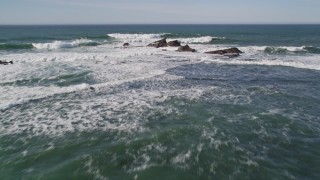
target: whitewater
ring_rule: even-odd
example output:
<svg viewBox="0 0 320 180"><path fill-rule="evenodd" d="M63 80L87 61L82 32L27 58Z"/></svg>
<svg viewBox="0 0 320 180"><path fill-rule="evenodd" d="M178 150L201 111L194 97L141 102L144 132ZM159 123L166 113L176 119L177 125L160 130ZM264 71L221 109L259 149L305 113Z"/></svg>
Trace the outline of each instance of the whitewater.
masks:
<svg viewBox="0 0 320 180"><path fill-rule="evenodd" d="M316 34L311 38L306 34L320 31L318 26L295 27L301 34L297 36L290 35L291 31L281 27L268 27L278 30L273 34L265 30L263 26L242 27L216 26L168 26L133 26L38 27L0 27L0 60L14 63L0 66L0 175L6 179L55 179L59 178L94 179L149 179L155 176L167 179L234 179L245 178L316 179L320 177L318 169L320 165L319 152L320 115L318 108L320 104L320 44L313 40L319 38ZM178 47L147 47L148 44L164 38L168 41L178 40L183 45L188 45L197 52L177 52ZM210 51L226 49L236 47L243 52L239 56L231 58L222 55L206 54ZM9 31L25 31L24 35L11 35ZM47 37L36 36L40 29ZM283 40L279 39L282 32L287 34ZM55 29L60 28L64 30L59 35ZM129 46L122 45L129 42Z"/></svg>

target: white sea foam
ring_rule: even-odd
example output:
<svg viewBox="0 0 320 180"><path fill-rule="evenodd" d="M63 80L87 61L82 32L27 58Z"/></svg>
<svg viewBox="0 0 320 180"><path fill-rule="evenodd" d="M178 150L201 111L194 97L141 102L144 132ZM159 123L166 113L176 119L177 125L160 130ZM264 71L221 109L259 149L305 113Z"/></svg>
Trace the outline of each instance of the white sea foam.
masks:
<svg viewBox="0 0 320 180"><path fill-rule="evenodd" d="M305 49L305 46L296 47L292 46L281 46L278 48L285 49L292 52L301 51L305 51L304 47Z"/></svg>
<svg viewBox="0 0 320 180"><path fill-rule="evenodd" d="M62 135L68 132L76 132L83 131L102 130L106 131L111 130L128 131L126 132L137 131L143 131L147 130L143 124L146 123L146 118L149 114L160 110L164 114L172 112L172 109L158 105L160 101L161 103L172 96L182 96L191 97L195 95L197 91L205 91L198 88L194 88L183 90L154 91L144 90L121 90L116 93L108 94L114 88L101 90L107 94L104 96L91 96L89 92L79 93L76 97L71 94L69 98L64 98L57 101L53 99L39 103L35 103L31 106L28 106L27 111L16 113L13 111L8 110L11 115L4 120L0 122L0 136L19 133L28 131L33 135L42 135L57 136ZM65 105L68 105L68 110L64 111ZM35 113L41 110L41 113ZM61 113L61 110L66 113ZM154 111L149 111L153 109Z"/></svg>
<svg viewBox="0 0 320 180"><path fill-rule="evenodd" d="M108 60L119 60L121 57L124 61L124 58L130 58L140 56L142 57L147 56L154 55L158 53L164 53L161 49L141 47L139 48L129 48L125 50L120 48L116 49L110 45L106 45L99 47L85 47L90 50L90 52L86 52L74 50L70 50L70 52L44 52L34 53L12 54L8 54L1 57L7 61L10 61L22 63L39 62L65 62L80 61L84 60L91 61L91 63L95 63L97 61L103 61L107 63L111 61L105 61Z"/></svg>
<svg viewBox="0 0 320 180"><path fill-rule="evenodd" d="M137 42L146 43L154 41L161 38L168 33L152 34L125 34L115 33L113 34L108 34L108 36L112 37L118 40L127 42L132 43Z"/></svg>
<svg viewBox="0 0 320 180"><path fill-rule="evenodd" d="M207 36L202 36L204 37L199 37L187 38L183 38L171 39L167 41L173 40L177 40L181 42L182 43L190 44L193 43L208 43L212 41L213 39L217 39L215 37Z"/></svg>
<svg viewBox="0 0 320 180"><path fill-rule="evenodd" d="M113 37L119 39L151 39L160 38L167 33L157 34L125 34L115 33L113 34L108 34L108 36Z"/></svg>
<svg viewBox="0 0 320 180"><path fill-rule="evenodd" d="M129 90L115 89L116 94L112 93L104 96L91 96L95 91L106 93L126 83L131 83L137 81L152 81L159 80L157 85L163 81L170 81L182 78L175 76L166 74L164 70L180 65L180 61L171 61L187 58L192 59L195 54L191 53L184 55L174 52L162 52L161 49L151 48L139 48L115 49L110 45L104 47L100 47L92 52L85 53L81 52L58 52L11 54L5 56L6 60L11 59L18 60L12 66L8 66L4 71L0 71L0 83L13 82L20 79L43 78L49 79L54 76L64 74L71 70L78 72L90 70L97 83L92 85L84 84L68 86L69 87L45 86L6 86L0 87L0 91L4 92L0 98L0 108L11 115L0 121L0 136L28 131L33 135L61 135L67 132L86 131L97 130L144 131L143 122L144 114L148 109L157 108L164 108L155 106L155 102L162 102L171 96L184 96L190 98L195 98L202 95L203 89L163 90ZM32 102L32 106L26 105L28 113L15 113L14 106L27 104ZM59 112L67 104L71 105L66 114L62 116ZM56 97L60 97L61 95L69 97L55 102ZM74 93L86 97L75 98ZM93 93L90 89L90 85L96 89ZM135 117L133 122L129 117ZM37 103L38 99L42 103ZM41 113L32 114L40 111ZM48 59L43 61L44 57ZM52 108L45 108L49 106Z"/></svg>
<svg viewBox="0 0 320 180"><path fill-rule="evenodd" d="M267 48L271 48L270 49L275 51L279 50L283 50L293 52L306 51L305 48L305 46L296 46L298 47L292 46L245 46L243 47L239 47L240 50L246 53L258 53L265 52Z"/></svg>
<svg viewBox="0 0 320 180"><path fill-rule="evenodd" d="M283 66L299 68L308 69L320 70L320 64L318 60L318 56L312 57L303 57L305 58L297 57L293 57L290 59L250 59L248 60L244 58L232 59L228 59L214 58L207 56L201 58L202 62L213 63L225 64L244 65L256 65L277 66Z"/></svg>
<svg viewBox="0 0 320 180"><path fill-rule="evenodd" d="M247 46L243 47L239 47L240 50L246 53L255 53L262 52L268 47L266 46Z"/></svg>
<svg viewBox="0 0 320 180"><path fill-rule="evenodd" d="M68 93L75 92L81 90L89 89L91 87L87 84L79 84L81 85L77 85L65 87L31 87L33 88L25 87L7 87L5 88L6 92L6 94L2 94L0 95L1 99L0 110L5 110L20 104L26 103L32 100L36 100L53 96L57 94Z"/></svg>
<svg viewBox="0 0 320 180"><path fill-rule="evenodd" d="M86 39L76 39L78 40L70 41L55 41L51 43L32 43L33 47L39 49L56 49L67 48L71 48L79 46L82 44L94 42L92 40Z"/></svg>
<svg viewBox="0 0 320 180"><path fill-rule="evenodd" d="M124 42L132 42L130 43L137 42L146 43L161 39L162 38L168 33L154 34L124 34L117 33L113 34L108 34L108 36L112 37ZM181 42L182 43L188 43L186 44L195 43L208 43L212 41L214 39L224 39L224 37L219 37L205 36L203 36L201 37L180 38L169 38L168 41L177 40Z"/></svg>
<svg viewBox="0 0 320 180"><path fill-rule="evenodd" d="M249 47L238 47L245 52L235 59L224 59L203 53L210 50L229 48L223 45L192 44L192 48L198 49L198 53L182 52L177 52L175 47L158 48L140 47L117 48L114 44L107 44L96 47L86 47L81 51L75 48L64 51L31 52L23 53L10 53L0 56L5 61L14 61L14 65L0 66L0 83L7 83L35 78L52 79L57 76L77 72L89 71L94 80L93 84L82 82L64 87L60 87L53 85L39 85L35 83L31 85L10 85L0 86L0 114L0 135L27 132L31 134L61 135L67 132L98 130L145 131L146 114L154 109L159 110L165 114L175 110L159 105L171 97L180 97L190 99L196 99L202 96L210 88L197 87L175 88L175 82L183 78L165 73L167 69L200 62L210 63L251 65L286 66L320 70L319 55L301 56L281 56L267 55L263 52L266 47L253 46ZM227 100L234 101L238 98L228 94L224 96L218 94L211 97L217 100ZM21 105L28 110L23 113L14 109L16 105ZM142 88L131 88L129 84L135 85L135 81ZM67 112L60 113L68 105ZM180 156L172 162L180 162ZM90 91L90 86L95 88L95 91ZM102 95L95 96L94 92ZM156 39L159 37L155 36L150 38ZM57 101L56 97L63 97Z"/></svg>
<svg viewBox="0 0 320 180"><path fill-rule="evenodd" d="M112 71L115 73L109 73L99 69L100 64L95 67L96 71L101 71L96 73L95 77L103 79L105 83L100 83L89 86L89 85L84 83L82 84L64 87L50 86L37 86L33 87L23 86L5 86L0 88L1 92L2 91L7 93L0 93L0 110L5 110L17 105L27 103L32 100L36 100L51 97L58 94L62 94L80 91L88 90L92 87L99 89L109 86L113 86L122 84L128 82L136 81L151 78L158 75L164 74L165 72L161 70L153 70L152 66L143 65L131 66L127 64L122 63L118 64L114 64L111 68L102 68L108 71ZM52 79L53 77L51 72L45 72L40 69L46 69L42 64L38 70L38 68L29 71L25 73L18 72L13 76L24 76L25 74L25 79L29 78L30 79L34 78L41 77L49 76L48 79ZM60 73L65 71L62 67L55 69L54 66L51 70L54 72L59 73L60 68ZM7 76L6 79L13 79L14 77ZM8 83L8 81L6 82L2 81L2 83ZM148 67L143 69L143 66Z"/></svg>
<svg viewBox="0 0 320 180"><path fill-rule="evenodd" d="M189 151L185 153L181 153L177 155L177 156L172 159L172 163L177 164L182 164L186 163L187 160L189 160L192 154L190 150Z"/></svg>

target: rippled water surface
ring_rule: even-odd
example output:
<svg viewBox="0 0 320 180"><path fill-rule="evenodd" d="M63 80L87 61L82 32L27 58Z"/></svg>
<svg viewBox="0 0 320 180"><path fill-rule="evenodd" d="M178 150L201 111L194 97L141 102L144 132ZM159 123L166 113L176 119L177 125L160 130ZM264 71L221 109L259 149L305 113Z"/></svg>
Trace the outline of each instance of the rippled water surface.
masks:
<svg viewBox="0 0 320 180"><path fill-rule="evenodd" d="M12 65L0 65L0 179L320 179L320 164L320 57L319 50L320 26L229 26L189 25L181 26L163 25L154 26L0 26L0 61L14 61ZM177 47L150 48L145 45L165 37L169 41L175 39L196 49L197 53L177 52ZM237 46L244 53L235 58L208 54L204 52ZM126 48L122 47L123 42L129 42L130 46Z"/></svg>

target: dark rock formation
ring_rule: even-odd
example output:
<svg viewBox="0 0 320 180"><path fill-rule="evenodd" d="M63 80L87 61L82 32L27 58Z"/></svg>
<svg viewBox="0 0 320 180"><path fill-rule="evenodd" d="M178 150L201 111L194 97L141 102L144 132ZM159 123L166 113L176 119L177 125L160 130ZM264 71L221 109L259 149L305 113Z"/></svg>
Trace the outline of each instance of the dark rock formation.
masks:
<svg viewBox="0 0 320 180"><path fill-rule="evenodd" d="M1 61L0 59L0 64L3 65L13 64L13 61L8 61L10 62L5 61Z"/></svg>
<svg viewBox="0 0 320 180"><path fill-rule="evenodd" d="M129 46L131 44L127 43L125 43L123 44L124 48L125 46Z"/></svg>
<svg viewBox="0 0 320 180"><path fill-rule="evenodd" d="M205 53L209 54L213 54L226 55L231 54L229 55L234 54L232 55L243 53L242 51L241 51L237 48L230 48L228 49L220 50L205 52Z"/></svg>
<svg viewBox="0 0 320 180"><path fill-rule="evenodd" d="M168 46L179 47L181 46L180 42L177 40L172 41L168 42Z"/></svg>
<svg viewBox="0 0 320 180"><path fill-rule="evenodd" d="M182 52L196 52L196 50L191 48L187 45L179 47L177 51Z"/></svg>
<svg viewBox="0 0 320 180"><path fill-rule="evenodd" d="M165 38L158 41L156 41L147 45L149 47L155 47L157 48L162 47L166 47L168 45L166 39Z"/></svg>

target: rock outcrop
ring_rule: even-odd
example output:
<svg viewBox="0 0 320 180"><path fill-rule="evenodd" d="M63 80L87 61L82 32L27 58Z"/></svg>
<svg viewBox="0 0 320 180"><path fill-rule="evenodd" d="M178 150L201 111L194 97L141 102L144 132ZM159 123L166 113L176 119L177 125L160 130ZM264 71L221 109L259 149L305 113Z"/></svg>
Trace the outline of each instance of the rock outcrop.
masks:
<svg viewBox="0 0 320 180"><path fill-rule="evenodd" d="M165 38L163 39L162 39L158 41L156 41L147 45L149 47L154 47L159 48L160 47L164 47L168 46L168 44Z"/></svg>
<svg viewBox="0 0 320 180"><path fill-rule="evenodd" d="M177 40L173 40L175 41L171 41L167 43L169 47L170 46L175 47L180 47L181 45L181 43Z"/></svg>
<svg viewBox="0 0 320 180"><path fill-rule="evenodd" d="M0 59L0 65L4 65L13 64L13 61L8 61L10 62L5 61L1 61Z"/></svg>
<svg viewBox="0 0 320 180"><path fill-rule="evenodd" d="M212 54L227 55L234 55L238 54L239 56L239 54L244 52L241 51L237 48L231 48L227 49L221 50L212 51L204 52L208 54Z"/></svg>
<svg viewBox="0 0 320 180"><path fill-rule="evenodd" d="M182 52L196 52L196 50L191 48L187 45L179 47L177 51Z"/></svg>
<svg viewBox="0 0 320 180"><path fill-rule="evenodd" d="M124 43L123 46L126 47L131 45L128 43Z"/></svg>

